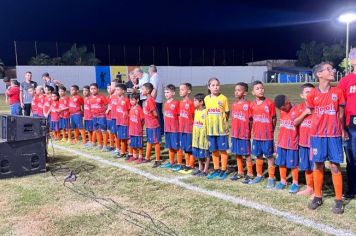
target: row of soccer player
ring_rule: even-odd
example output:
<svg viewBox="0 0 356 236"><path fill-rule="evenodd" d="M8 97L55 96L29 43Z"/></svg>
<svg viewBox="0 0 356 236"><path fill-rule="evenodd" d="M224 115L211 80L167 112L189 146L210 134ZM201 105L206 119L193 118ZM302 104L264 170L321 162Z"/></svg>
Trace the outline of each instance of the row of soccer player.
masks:
<svg viewBox="0 0 356 236"><path fill-rule="evenodd" d="M339 165L343 160L341 139L342 127L339 117L339 109L345 102L341 89L327 87L327 93L314 88L312 84L303 84L301 95L305 102L293 107L286 95L277 95L274 102L265 97L263 84L259 81L252 82L252 90L255 100L250 102L244 98L249 90L246 83L238 83L235 87L235 100L232 106L232 127L229 133L228 124L230 112L227 99L220 91L220 82L216 77L208 80L209 95L196 94L193 100L190 95L192 89L190 83L180 84L179 93L182 99L179 103L175 98L175 88L172 84L165 87L166 101L164 105L165 133L165 144L169 151L169 162L161 166L160 149L161 137L157 111L154 99L150 95L154 87L149 83L144 84L141 90L142 95L147 96L141 109L139 102L139 94L134 93L128 98L125 94L126 86L113 81L108 90L110 94L108 98L99 94L95 83L83 88L84 100L79 96L77 86L71 86L71 98L66 98L64 86L59 88L59 94L53 92L50 103L48 96L51 89L47 88L47 95L43 103L43 115L50 117L51 129L54 133L54 137L58 139L62 130L63 138L71 140L70 129L74 129L74 141L78 140L80 130L84 144L86 141L85 130L88 131L89 141L86 145L90 147L97 143L97 147L108 151L115 147L114 152L121 156L126 155L129 139L130 141L128 160L138 163L149 162L153 146L156 158L153 167L169 168L184 173L192 173L196 158L200 166L193 174L213 179L224 179L228 176L227 168L229 141L228 137L231 133L231 151L237 158L237 172L231 179L236 180L245 176L243 183L254 184L263 181L263 157L268 159L268 173L267 188L282 189L286 187L287 168L291 169L293 181L289 191L296 194L299 190L298 177L298 169L306 172L307 188L298 194L315 196L309 207L313 210L320 205L323 171L322 164L326 159L330 159L332 169L333 179L336 203L333 211L339 214L342 210L342 178ZM274 133L276 122L275 104L281 111L280 127L275 160L274 155ZM146 155L143 155L143 125L145 125L147 138ZM251 153L256 159L256 167L257 177L253 176ZM280 182L275 182L275 165L279 166ZM211 155L212 156L214 171L207 173ZM84 127L81 121L81 108L84 104ZM243 157L246 158L247 175L243 171ZM250 142L252 132L252 151ZM183 152L185 157L185 162L183 165Z"/></svg>

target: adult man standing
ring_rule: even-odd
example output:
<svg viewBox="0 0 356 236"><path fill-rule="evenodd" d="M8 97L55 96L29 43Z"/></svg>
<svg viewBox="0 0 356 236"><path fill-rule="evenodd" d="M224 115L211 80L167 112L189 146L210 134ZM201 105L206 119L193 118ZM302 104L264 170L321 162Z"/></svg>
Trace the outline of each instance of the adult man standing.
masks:
<svg viewBox="0 0 356 236"><path fill-rule="evenodd" d="M150 81L152 84L154 88L151 94L155 99L158 111L159 121L161 129L161 134L163 135L164 133L163 126L164 128L163 109L163 100L164 86L163 81L162 81L157 73L157 67L154 65L150 65L149 68Z"/></svg>
<svg viewBox="0 0 356 236"><path fill-rule="evenodd" d="M356 193L356 47L350 50L349 58L353 67L353 72L347 75L340 80L338 87L342 89L344 93L346 101L345 113L346 119L346 127L348 132L349 138L347 144L347 166L348 188L348 192L343 197L350 198L354 198Z"/></svg>
<svg viewBox="0 0 356 236"><path fill-rule="evenodd" d="M53 80L50 76L48 72L47 72L42 75L42 79L44 80L44 87L43 85L44 89L46 86L50 86L54 88L54 91L58 91L58 85L60 85L60 82L56 80Z"/></svg>
<svg viewBox="0 0 356 236"><path fill-rule="evenodd" d="M134 76L136 76L138 78L139 82L139 89L141 89L144 84L150 82L149 77L149 75L148 74L143 72L143 70L139 68L135 68L134 71ZM146 96L144 96L140 95L140 103L142 106L143 101L146 100Z"/></svg>
<svg viewBox="0 0 356 236"><path fill-rule="evenodd" d="M24 115L26 116L30 116L31 112L31 104L33 96L28 91L31 87L33 90L37 87L37 83L33 81L32 80L32 73L29 71L27 71L24 76L25 80L20 84L20 100L21 106L24 111Z"/></svg>

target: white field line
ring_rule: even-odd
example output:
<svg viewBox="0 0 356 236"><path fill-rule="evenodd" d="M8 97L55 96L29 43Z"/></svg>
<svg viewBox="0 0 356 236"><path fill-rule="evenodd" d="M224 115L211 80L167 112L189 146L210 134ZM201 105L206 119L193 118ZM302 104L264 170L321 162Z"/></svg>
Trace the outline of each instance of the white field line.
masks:
<svg viewBox="0 0 356 236"><path fill-rule="evenodd" d="M89 159L94 160L107 165L114 166L127 171L133 173L140 175L152 180L175 185L201 194L214 197L235 204L265 212L274 215L291 222L321 231L328 234L338 235L342 236L351 235L356 235L355 233L351 231L346 229L338 228L311 220L294 214L286 211L282 211L259 203L247 200L215 191L208 190L203 188L182 182L176 178L171 179L164 177L160 177L133 167L122 164L101 158L101 157L91 155L69 148L61 146L54 144L54 147Z"/></svg>

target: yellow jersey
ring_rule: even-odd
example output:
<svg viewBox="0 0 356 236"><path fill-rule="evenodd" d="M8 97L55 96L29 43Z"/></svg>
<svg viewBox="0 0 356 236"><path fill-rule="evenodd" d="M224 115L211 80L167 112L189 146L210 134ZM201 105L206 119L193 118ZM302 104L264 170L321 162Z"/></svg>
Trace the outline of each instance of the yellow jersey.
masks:
<svg viewBox="0 0 356 236"><path fill-rule="evenodd" d="M196 109L194 115L194 119L192 135L192 147L201 149L208 150L208 140L206 126L207 110L205 109L200 110Z"/></svg>
<svg viewBox="0 0 356 236"><path fill-rule="evenodd" d="M207 134L210 136L219 136L228 135L228 124L226 114L226 112L229 112L228 99L224 95L220 94L221 95L212 97L211 95L207 95L204 100L207 111Z"/></svg>

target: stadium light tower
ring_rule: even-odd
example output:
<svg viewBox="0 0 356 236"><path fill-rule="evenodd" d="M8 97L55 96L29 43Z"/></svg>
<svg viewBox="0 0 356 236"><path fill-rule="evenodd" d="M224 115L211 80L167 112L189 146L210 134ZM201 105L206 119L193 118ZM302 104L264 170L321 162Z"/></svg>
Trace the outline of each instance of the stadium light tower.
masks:
<svg viewBox="0 0 356 236"><path fill-rule="evenodd" d="M356 14L351 12L347 13L345 13L339 16L338 20L341 22L346 24L346 65L346 73L347 75L350 71L349 62L349 42L349 26L352 22L356 21Z"/></svg>

